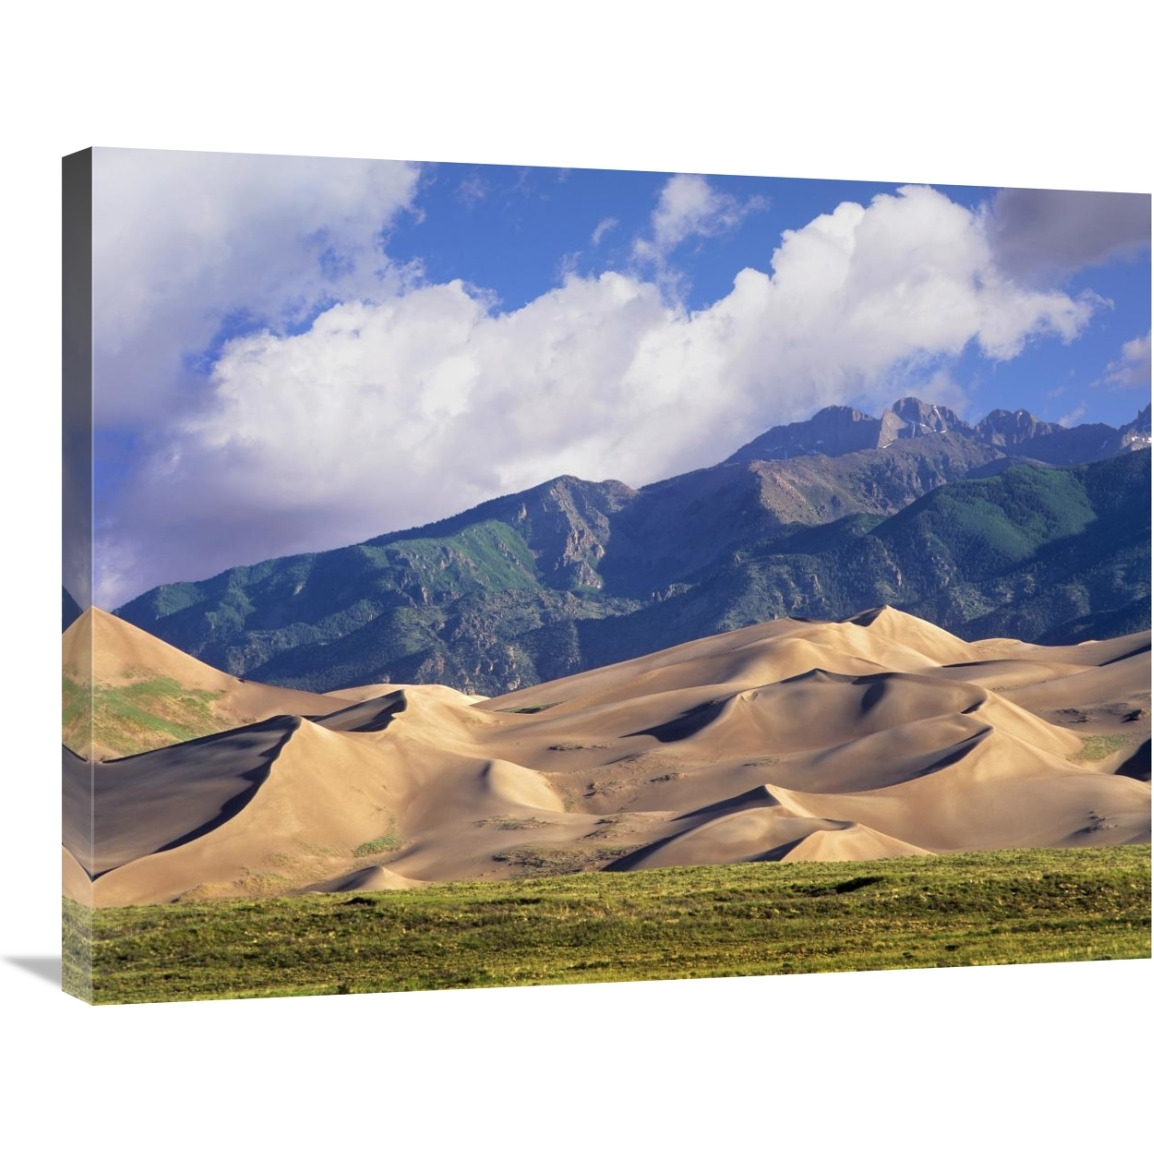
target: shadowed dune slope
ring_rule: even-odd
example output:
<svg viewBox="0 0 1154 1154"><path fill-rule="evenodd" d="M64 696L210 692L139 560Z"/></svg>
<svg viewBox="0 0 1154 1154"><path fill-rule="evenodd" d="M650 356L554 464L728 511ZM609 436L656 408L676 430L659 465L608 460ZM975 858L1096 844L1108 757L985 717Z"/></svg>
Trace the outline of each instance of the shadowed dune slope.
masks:
<svg viewBox="0 0 1154 1154"><path fill-rule="evenodd" d="M1149 841L1149 634L1051 649L999 638L968 643L896 610L882 608L839 622L783 619L749 627L484 701L441 686L368 686L334 695L307 695L309 708L121 760L90 763L64 750L66 889L104 906L245 895L397 889L435 881L750 861L843 860L1014 847L1122 844ZM163 642L133 638L134 656L176 676L184 655L164 654ZM232 680L203 666L201 686Z"/></svg>

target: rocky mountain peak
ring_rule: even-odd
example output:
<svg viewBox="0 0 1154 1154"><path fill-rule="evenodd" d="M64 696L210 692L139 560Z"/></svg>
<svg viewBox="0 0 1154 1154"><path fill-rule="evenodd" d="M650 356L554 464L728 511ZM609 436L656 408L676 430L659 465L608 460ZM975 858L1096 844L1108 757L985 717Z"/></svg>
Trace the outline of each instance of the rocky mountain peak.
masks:
<svg viewBox="0 0 1154 1154"><path fill-rule="evenodd" d="M728 459L727 463L754 460L774 461L807 455L839 456L864 449L877 447L881 440L882 421L856 409L846 406L829 406L820 410L807 420L774 427L740 449Z"/></svg>
<svg viewBox="0 0 1154 1154"><path fill-rule="evenodd" d="M994 409L975 426L975 434L985 443L997 446L1012 447L1034 439L1061 431L1062 427L1056 423L1041 421L1026 410L1022 408L1012 412L1003 409Z"/></svg>
<svg viewBox="0 0 1154 1154"><path fill-rule="evenodd" d="M944 406L925 402L915 397L910 396L900 399L889 410L905 423L906 428L897 435L904 437L914 437L947 432L969 432L970 426L963 421L950 409Z"/></svg>
<svg viewBox="0 0 1154 1154"><path fill-rule="evenodd" d="M1148 447L1151 442L1151 411L1148 405L1131 423L1118 429L1103 424L1083 425L1067 428L1038 418L1026 410L995 409L972 427L948 407L908 396L897 401L877 419L848 406L829 406L807 420L774 427L741 448L723 463L760 461L772 462L805 456L839 457L864 450L885 450L896 442L931 436L945 436L957 443L981 444L1009 457L1025 457L1056 465L1067 465L1099 460L1124 451Z"/></svg>
<svg viewBox="0 0 1154 1154"><path fill-rule="evenodd" d="M808 455L841 456L861 450L883 448L896 440L947 432L971 433L970 427L946 407L925 402L915 397L905 397L877 418L849 406L829 406L817 412L809 420L774 427L740 449L726 463L752 460L773 461Z"/></svg>
<svg viewBox="0 0 1154 1154"><path fill-rule="evenodd" d="M1134 420L1121 427L1120 431L1124 446L1133 450L1151 446L1151 405L1147 404L1138 414Z"/></svg>

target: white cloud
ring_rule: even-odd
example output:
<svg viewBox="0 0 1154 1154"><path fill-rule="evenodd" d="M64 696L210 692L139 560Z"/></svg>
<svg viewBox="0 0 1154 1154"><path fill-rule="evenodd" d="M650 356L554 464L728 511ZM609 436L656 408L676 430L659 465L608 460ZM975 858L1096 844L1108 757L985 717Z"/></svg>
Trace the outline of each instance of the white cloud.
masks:
<svg viewBox="0 0 1154 1154"><path fill-rule="evenodd" d="M606 234L613 229L618 226L619 222L616 218L609 217L601 220L595 228L591 236L591 242L594 246L598 246Z"/></svg>
<svg viewBox="0 0 1154 1154"><path fill-rule="evenodd" d="M971 341L993 360L1013 358L1030 338L1075 338L1091 316L1094 302L1022 287L997 270L981 220L931 189L907 188L863 206L848 203L783 236L768 273L745 268L724 298L695 313L665 300L657 284L634 275L575 276L515 312L497 313L461 282L404 289L385 300L344 302L319 315L309 330L293 337L266 333L231 341L216 364L206 405L173 425L127 491L102 569L101 602L110 605L163 580L199 578L238 562L341 544L435 519L566 472L594 480L614 477L634 485L716 462L769 425L802 418L826 403L855 403L878 410L904 393L923 391L956 406L958 391L942 368Z"/></svg>
<svg viewBox="0 0 1154 1154"><path fill-rule="evenodd" d="M1135 338L1123 344L1120 358L1109 363L1105 377L1094 384L1108 384L1119 387L1151 386L1151 335L1149 331L1145 336Z"/></svg>
<svg viewBox="0 0 1154 1154"><path fill-rule="evenodd" d="M639 239L635 245L635 253L644 259L659 259L693 236L714 236L734 228L752 211L765 208L768 202L764 198L754 197L744 202L713 187L703 176L680 174L670 178L662 189L651 217L652 239Z"/></svg>
<svg viewBox="0 0 1154 1154"><path fill-rule="evenodd" d="M203 353L226 316L239 309L275 330L306 317L323 301L395 293L402 274L384 258L379 234L413 200L418 172L413 165L392 162L146 150L95 149L93 173L93 263L94 359L98 425L157 420L177 402L183 358Z"/></svg>
<svg viewBox="0 0 1154 1154"><path fill-rule="evenodd" d="M768 207L768 199L756 195L743 202L711 185L704 176L679 174L670 178L662 188L650 219L651 236L634 238L633 255L641 268L653 270L654 279L671 301L683 300L687 294L688 280L683 271L670 264L670 257L679 246L692 237L712 237L736 228L748 213Z"/></svg>

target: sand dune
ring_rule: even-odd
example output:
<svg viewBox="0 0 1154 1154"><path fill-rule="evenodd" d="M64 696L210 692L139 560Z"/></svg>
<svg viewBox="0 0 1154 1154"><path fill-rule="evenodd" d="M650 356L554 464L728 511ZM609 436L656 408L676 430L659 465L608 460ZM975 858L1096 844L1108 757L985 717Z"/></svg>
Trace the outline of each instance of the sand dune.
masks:
<svg viewBox="0 0 1154 1154"><path fill-rule="evenodd" d="M260 684L231 676L197 660L131 624L93 606L72 624L62 636L62 667L65 679L94 704L96 715L95 737L83 724L65 728L64 741L83 757L114 758L172 744L175 732L197 737L260 721L279 714L324 715L332 712L336 703L355 700Z"/></svg>
<svg viewBox="0 0 1154 1154"><path fill-rule="evenodd" d="M1102 666L1078 670L1045 682L1014 686L1003 691L1007 699L1058 725L1081 727L1092 721L1091 729L1098 732L1123 732L1130 723L1139 718L1143 710L1150 712L1151 653L1147 650L1113 660Z"/></svg>
<svg viewBox="0 0 1154 1154"><path fill-rule="evenodd" d="M985 656L1016 656L1026 660L1037 660L1067 663L1084 666L1102 667L1127 657L1149 652L1151 645L1151 630L1100 641L1094 640L1067 646L1042 646L1009 639L1000 638L971 643L975 651Z"/></svg>
<svg viewBox="0 0 1154 1154"><path fill-rule="evenodd" d="M132 757L93 763L64 750L65 886L73 896L107 905L260 894L398 889L435 881L599 869L621 870L746 861L843 860L1014 847L1102 845L1149 841L1149 634L1051 649L1000 638L969 642L887 607L840 622L779 619L485 701L442 686L373 685L329 695L299 695L273 717ZM233 701L287 702L290 692L239 683L120 623L95 615L83 627L114 651L95 664L108 685L142 667ZM65 646L86 644L81 630Z"/></svg>
<svg viewBox="0 0 1154 1154"><path fill-rule="evenodd" d="M330 893L367 892L390 890L406 890L420 887L427 883L404 877L382 866L376 865L363 868L342 876L304 888L300 892L326 892Z"/></svg>
<svg viewBox="0 0 1154 1154"><path fill-rule="evenodd" d="M927 855L928 851L855 823L848 823L844 828L814 831L781 857L781 861L857 861L888 857Z"/></svg>

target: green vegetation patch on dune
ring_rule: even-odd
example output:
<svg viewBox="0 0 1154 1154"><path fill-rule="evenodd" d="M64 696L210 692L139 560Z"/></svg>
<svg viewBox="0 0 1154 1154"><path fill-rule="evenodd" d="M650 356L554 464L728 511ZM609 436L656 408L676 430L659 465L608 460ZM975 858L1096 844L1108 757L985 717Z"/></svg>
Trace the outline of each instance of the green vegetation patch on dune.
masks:
<svg viewBox="0 0 1154 1154"><path fill-rule="evenodd" d="M353 858L358 858L391 852L399 848L403 843L403 839L395 835L385 835L361 844L353 850Z"/></svg>
<svg viewBox="0 0 1154 1154"><path fill-rule="evenodd" d="M1081 737L1082 749L1078 754L1072 756L1069 760L1088 761L1098 761L1103 760L1130 743L1127 737L1120 735L1089 735Z"/></svg>
<svg viewBox="0 0 1154 1154"><path fill-rule="evenodd" d="M756 863L620 873L590 873L507 882L461 882L413 890L97 910L94 914L65 899L65 935L75 943L92 934L93 1000L103 1003L437 989L1150 957L1150 847L1131 846L1072 850L1034 850L843 863Z"/></svg>
<svg viewBox="0 0 1154 1154"><path fill-rule="evenodd" d="M215 717L212 703L222 696L221 692L187 688L170 678L150 678L119 686L98 685L90 689L64 676L62 691L64 743L74 750L84 748L91 741L118 756L128 756L220 732L233 723Z"/></svg>

